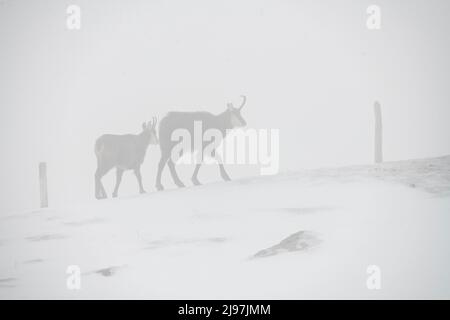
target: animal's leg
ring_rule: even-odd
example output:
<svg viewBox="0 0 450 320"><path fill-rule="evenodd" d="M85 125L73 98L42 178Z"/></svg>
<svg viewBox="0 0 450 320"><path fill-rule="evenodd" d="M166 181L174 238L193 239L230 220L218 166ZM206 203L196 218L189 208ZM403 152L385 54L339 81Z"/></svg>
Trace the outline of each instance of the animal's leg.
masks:
<svg viewBox="0 0 450 320"><path fill-rule="evenodd" d="M225 170L223 163L222 158L218 153L219 152L215 152L215 157L218 163L220 171L220 174L223 180L228 181L232 180L230 178Z"/></svg>
<svg viewBox="0 0 450 320"><path fill-rule="evenodd" d="M137 167L134 171L135 174L139 185L139 190L141 194L145 193L145 190L144 190L142 182L142 178L141 174L140 167Z"/></svg>
<svg viewBox="0 0 450 320"><path fill-rule="evenodd" d="M175 167L175 165L171 159L168 160L168 165L173 179L175 184L179 187L182 188L186 186L181 182L181 181L178 176Z"/></svg>
<svg viewBox="0 0 450 320"><path fill-rule="evenodd" d="M229 176L225 170L224 166L223 164L219 164L220 172L221 176L224 181L231 181L230 177Z"/></svg>
<svg viewBox="0 0 450 320"><path fill-rule="evenodd" d="M162 172L169 157L169 154L162 154L161 157L160 161L158 165L158 169L156 181L156 189L159 191L165 190L162 184L161 183L161 178Z"/></svg>
<svg viewBox="0 0 450 320"><path fill-rule="evenodd" d="M118 191L122 178L122 177L124 170L119 168L117 168L116 171L116 183L114 191L112 195L115 199L118 195Z"/></svg>
<svg viewBox="0 0 450 320"><path fill-rule="evenodd" d="M110 170L110 167L100 166L98 166L98 167L95 174L95 195L97 199L102 199L107 198L107 195L103 185L101 181L102 177Z"/></svg>
<svg viewBox="0 0 450 320"><path fill-rule="evenodd" d="M192 178L193 179L191 179L194 185L201 185L201 184L198 180L197 176L200 168L201 167L201 163L198 163L195 168Z"/></svg>
<svg viewBox="0 0 450 320"><path fill-rule="evenodd" d="M100 187L101 199L103 199L107 198L107 194L103 185L101 181L100 182Z"/></svg>
<svg viewBox="0 0 450 320"><path fill-rule="evenodd" d="M100 199L100 193L99 195L100 187L99 182L97 178L97 174L96 173L94 178L95 180L95 197L96 199Z"/></svg>

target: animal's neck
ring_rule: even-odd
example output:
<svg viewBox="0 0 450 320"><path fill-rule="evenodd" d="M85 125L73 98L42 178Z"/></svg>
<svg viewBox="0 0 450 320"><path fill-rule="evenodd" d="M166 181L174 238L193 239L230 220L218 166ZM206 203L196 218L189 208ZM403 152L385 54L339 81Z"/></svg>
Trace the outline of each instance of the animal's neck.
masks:
<svg viewBox="0 0 450 320"><path fill-rule="evenodd" d="M141 146L146 147L150 144L150 136L149 136L143 132L138 135L138 141Z"/></svg>
<svg viewBox="0 0 450 320"><path fill-rule="evenodd" d="M227 133L226 131L233 128L230 117L230 113L227 111L225 111L217 115L216 116L218 129L222 131L225 135Z"/></svg>

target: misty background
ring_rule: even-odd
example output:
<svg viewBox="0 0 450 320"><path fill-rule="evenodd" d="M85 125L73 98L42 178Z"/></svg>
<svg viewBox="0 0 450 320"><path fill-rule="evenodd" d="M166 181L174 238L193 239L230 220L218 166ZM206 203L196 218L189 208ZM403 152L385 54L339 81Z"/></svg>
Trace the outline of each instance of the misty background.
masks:
<svg viewBox="0 0 450 320"><path fill-rule="evenodd" d="M47 161L50 207L94 200L95 139L103 133L140 133L141 123L157 116L159 120L169 111L208 111L216 114L225 110L227 101L239 105L241 93L249 98L242 114L251 128L280 129L280 172L319 167L373 163L374 100L380 101L383 117L384 161L429 157L450 154L449 106L450 54L449 19L450 1L337 1L333 0L309 1L292 0L248 1L165 0L139 1L55 1L0 0L0 111L1 189L0 215L39 207L38 162ZM142 170L144 186L148 192L154 192L159 147L150 146ZM381 30L368 30L366 9L371 3L380 6L382 15ZM81 30L70 30L66 28L67 7L73 4L81 7ZM231 179L259 175L258 166L226 166ZM124 176L119 195L138 195L137 182L129 171ZM220 181L218 167L203 166L198 177L201 182ZM189 185L193 167L178 166L179 177ZM107 192L112 193L114 177L112 172L103 180ZM173 188L169 172L165 169L162 183Z"/></svg>

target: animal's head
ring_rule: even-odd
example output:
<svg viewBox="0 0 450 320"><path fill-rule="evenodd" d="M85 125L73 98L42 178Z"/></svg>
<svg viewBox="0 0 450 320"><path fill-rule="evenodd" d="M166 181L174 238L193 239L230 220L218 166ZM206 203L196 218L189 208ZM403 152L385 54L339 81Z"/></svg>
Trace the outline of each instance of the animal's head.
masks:
<svg viewBox="0 0 450 320"><path fill-rule="evenodd" d="M148 139L149 143L155 145L159 143L157 136L156 129L156 124L157 122L156 117L153 117L152 121L150 121L146 123L144 122L142 125L142 135L143 135Z"/></svg>
<svg viewBox="0 0 450 320"><path fill-rule="evenodd" d="M246 102L246 97L242 95L243 101L240 107L236 108L235 109L232 103L228 103L227 106L227 110L230 116L230 121L233 128L239 127L243 127L247 124L241 114L241 111Z"/></svg>

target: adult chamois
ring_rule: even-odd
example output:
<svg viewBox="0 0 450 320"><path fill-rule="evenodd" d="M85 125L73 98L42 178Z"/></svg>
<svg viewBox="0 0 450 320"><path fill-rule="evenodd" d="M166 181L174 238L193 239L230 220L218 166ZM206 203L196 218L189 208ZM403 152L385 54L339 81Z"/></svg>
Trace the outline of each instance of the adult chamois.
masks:
<svg viewBox="0 0 450 320"><path fill-rule="evenodd" d="M116 167L116 185L113 193L113 197L117 197L123 173L126 170L134 170L139 186L140 193L145 193L142 182L140 167L144 160L147 149L150 144L158 144L158 140L156 132L156 118L153 118L152 122L142 123L142 132L139 134L130 134L120 135L106 134L101 136L96 140L95 147L95 154L97 158L97 169L95 175L95 195L97 199L102 199L107 198L106 192L101 181L102 177L109 172L112 168Z"/></svg>
<svg viewBox="0 0 450 320"><path fill-rule="evenodd" d="M195 122L201 122L203 130L216 129L220 131L222 138L225 138L227 131L237 127L242 127L246 125L246 122L241 115L241 111L246 101L246 97L242 95L243 101L239 108L234 108L232 103L228 103L225 111L217 115L214 115L208 112L170 112L160 121L159 130L159 135L161 154L161 158L159 162L156 183L157 190L163 190L164 188L161 182L161 176L164 168L167 163L175 184L179 187L185 187L179 178L175 169L175 164L171 156L172 150L178 141L172 141L172 133L178 129L183 129L188 131L192 138L194 135ZM193 185L199 185L200 183L197 178L198 172L202 164L197 162L192 178ZM224 168L223 163L218 161L221 176L226 182L230 179ZM208 144L212 143L211 141L207 142L203 141L196 151L194 144L192 147L192 152L198 151L202 152Z"/></svg>

